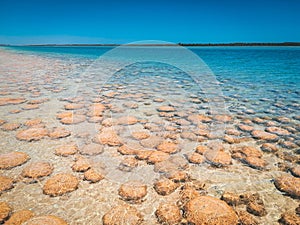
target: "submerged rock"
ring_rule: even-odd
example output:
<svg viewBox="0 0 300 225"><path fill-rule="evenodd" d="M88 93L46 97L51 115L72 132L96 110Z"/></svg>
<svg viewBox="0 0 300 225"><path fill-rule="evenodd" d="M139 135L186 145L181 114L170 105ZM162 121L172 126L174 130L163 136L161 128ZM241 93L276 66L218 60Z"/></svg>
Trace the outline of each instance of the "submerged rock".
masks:
<svg viewBox="0 0 300 225"><path fill-rule="evenodd" d="M103 153L104 150L102 145L97 144L93 143L89 144L88 144L84 146L80 149L80 153L84 155L98 155L102 153Z"/></svg>
<svg viewBox="0 0 300 225"><path fill-rule="evenodd" d="M179 185L171 180L166 178L162 178L160 179L154 183L154 188L157 193L161 195L168 195L175 191L178 187Z"/></svg>
<svg viewBox="0 0 300 225"><path fill-rule="evenodd" d="M202 155L196 152L192 153L187 156L187 158L190 163L199 164L203 163L205 161L205 157Z"/></svg>
<svg viewBox="0 0 300 225"><path fill-rule="evenodd" d="M242 225L256 225L260 224L258 222L252 215L245 211L239 210L238 209L237 214L239 219L239 223Z"/></svg>
<svg viewBox="0 0 300 225"><path fill-rule="evenodd" d="M131 201L135 202L143 199L147 194L147 185L144 184L138 181L129 181L121 185L118 191L119 194L124 200Z"/></svg>
<svg viewBox="0 0 300 225"><path fill-rule="evenodd" d="M4 123L6 124L2 125L1 129L5 131L12 131L17 129L22 125L19 123Z"/></svg>
<svg viewBox="0 0 300 225"><path fill-rule="evenodd" d="M242 202L239 195L229 192L225 192L222 196L221 200L225 201L228 204L234 206L240 205Z"/></svg>
<svg viewBox="0 0 300 225"><path fill-rule="evenodd" d="M40 216L31 218L31 219L24 223L24 225L68 225L68 223L61 218L60 218L56 216L50 215L46 215L44 216Z"/></svg>
<svg viewBox="0 0 300 225"><path fill-rule="evenodd" d="M278 151L278 147L274 144L270 143L264 143L263 145L262 143L261 149L266 152L273 152L273 153Z"/></svg>
<svg viewBox="0 0 300 225"><path fill-rule="evenodd" d="M121 139L114 130L111 129L111 130L102 131L100 134L95 137L95 142L105 145L114 146L118 146L122 145L122 143Z"/></svg>
<svg viewBox="0 0 300 225"><path fill-rule="evenodd" d="M11 178L4 176L0 176L0 194L5 191L12 189L14 187L13 183L14 185L14 180Z"/></svg>
<svg viewBox="0 0 300 225"><path fill-rule="evenodd" d="M54 128L52 132L49 133L50 138L55 139L57 139L67 137L71 135L71 132L66 129L62 127L58 127L60 128Z"/></svg>
<svg viewBox="0 0 300 225"><path fill-rule="evenodd" d="M290 172L291 170L292 175L297 176L295 177L300 177L300 165L298 165L296 166L292 168L291 168Z"/></svg>
<svg viewBox="0 0 300 225"><path fill-rule="evenodd" d="M141 140L140 142L143 147L147 148L151 148L151 149L156 147L160 144L162 143L163 139L161 137L155 136L150 136L149 138Z"/></svg>
<svg viewBox="0 0 300 225"><path fill-rule="evenodd" d="M31 158L26 153L22 152L12 152L8 153L0 154L0 169L9 169L14 167L19 166L23 164L29 160Z"/></svg>
<svg viewBox="0 0 300 225"><path fill-rule="evenodd" d="M250 132L254 130L254 127L249 125L240 124L239 126L238 124L238 127L241 131Z"/></svg>
<svg viewBox="0 0 300 225"><path fill-rule="evenodd" d="M267 212L264 205L262 201L250 201L247 205L247 211L252 214L256 216L264 216L268 213Z"/></svg>
<svg viewBox="0 0 300 225"><path fill-rule="evenodd" d="M258 130L253 130L251 133L253 137L259 139L269 141L275 141L279 138L278 137L276 134L269 133L264 131Z"/></svg>
<svg viewBox="0 0 300 225"><path fill-rule="evenodd" d="M120 125L133 125L137 123L138 121L138 119L132 116L125 116L127 117L122 117L117 119L117 123Z"/></svg>
<svg viewBox="0 0 300 225"><path fill-rule="evenodd" d="M63 124L69 125L72 124L76 124L84 122L86 120L86 116L82 115L79 115L71 113L71 114L62 118L61 118L60 122Z"/></svg>
<svg viewBox="0 0 300 225"><path fill-rule="evenodd" d="M129 205L124 205L126 204L122 205L119 205L112 208L106 213L104 215L102 219L103 225L115 225L119 224L134 225L140 225L143 221L143 217L139 211L135 208Z"/></svg>
<svg viewBox="0 0 300 225"><path fill-rule="evenodd" d="M42 124L42 120L38 118L36 119L27 120L24 124L29 127L36 126L44 125Z"/></svg>
<svg viewBox="0 0 300 225"><path fill-rule="evenodd" d="M78 148L76 144L65 144L67 145L63 145L55 149L55 154L59 156L63 156L65 157L70 155L74 155L76 152L77 154Z"/></svg>
<svg viewBox="0 0 300 225"><path fill-rule="evenodd" d="M8 98L4 97L6 98L0 98L0 106L9 105L15 105L20 104L26 102L26 99L24 98Z"/></svg>
<svg viewBox="0 0 300 225"><path fill-rule="evenodd" d="M169 159L170 155L167 153L159 151L155 151L151 152L151 153L147 159L147 162L150 163L154 164L157 163L164 161L168 159Z"/></svg>
<svg viewBox="0 0 300 225"><path fill-rule="evenodd" d="M172 203L161 203L158 208L155 212L156 217L157 215L158 221L162 224L169 225L173 225L181 223L182 217L179 207L176 204Z"/></svg>
<svg viewBox="0 0 300 225"><path fill-rule="evenodd" d="M208 196L200 196L189 201L184 207L185 211L185 217L189 223L198 224L215 224L230 225L234 225L238 224L238 218L236 214L233 209L224 202L216 198Z"/></svg>
<svg viewBox="0 0 300 225"><path fill-rule="evenodd" d="M29 141L36 141L40 140L45 137L48 136L48 130L44 128L37 128L33 127L25 130L18 131L16 135L16 137L18 140Z"/></svg>
<svg viewBox="0 0 300 225"><path fill-rule="evenodd" d="M28 210L19 210L21 211L14 212L10 218L5 223L5 225L21 225L23 224L34 216L34 213L32 211Z"/></svg>
<svg viewBox="0 0 300 225"><path fill-rule="evenodd" d="M123 159L119 166L119 168L121 171L125 171L128 172L132 171L132 169L138 166L138 160L134 157L127 157Z"/></svg>
<svg viewBox="0 0 300 225"><path fill-rule="evenodd" d="M170 153L174 153L178 151L178 147L177 144L174 143L169 141L165 141L163 142L157 146L157 150L167 153L172 154Z"/></svg>
<svg viewBox="0 0 300 225"><path fill-rule="evenodd" d="M138 140L140 140L145 139L150 137L150 134L147 132L142 131L138 131L136 132L132 132L131 134L133 137L134 138Z"/></svg>
<svg viewBox="0 0 300 225"><path fill-rule="evenodd" d="M99 171L98 171L95 169L92 168L88 170L84 173L84 179L91 182L91 183L95 183L101 181L103 178L104 180L104 175Z"/></svg>
<svg viewBox="0 0 300 225"><path fill-rule="evenodd" d="M135 155L138 151L139 153L139 150L134 148L132 148L126 145L121 145L123 146L118 147L118 152L122 154L123 155Z"/></svg>
<svg viewBox="0 0 300 225"><path fill-rule="evenodd" d="M298 178L288 175L283 175L275 180L275 183L274 183L277 189L284 192L293 197L295 197L300 198L300 178Z"/></svg>
<svg viewBox="0 0 300 225"><path fill-rule="evenodd" d="M204 156L209 162L216 166L227 166L232 164L232 160L230 154L227 153L223 150L210 150L206 152L205 152Z"/></svg>
<svg viewBox="0 0 300 225"><path fill-rule="evenodd" d="M12 210L12 208L5 202L0 202L0 223L3 223L9 216Z"/></svg>
<svg viewBox="0 0 300 225"><path fill-rule="evenodd" d="M84 172L88 170L90 167L91 169L91 164L89 160L86 158L81 156L77 156L79 157L76 157L75 162L72 166L72 170L76 172Z"/></svg>
<svg viewBox="0 0 300 225"><path fill-rule="evenodd" d="M73 175L69 174L63 174L65 173L61 174L58 174L52 177L47 180L43 187L43 192L48 195L53 196L59 196L69 192L71 192L77 189L79 182L77 178Z"/></svg>
<svg viewBox="0 0 300 225"><path fill-rule="evenodd" d="M42 177L47 176L51 174L53 170L53 166L50 163L46 162L35 162L28 165L24 168L22 172L22 176L25 177L36 179Z"/></svg>
<svg viewBox="0 0 300 225"><path fill-rule="evenodd" d="M300 223L300 217L297 215L293 213L288 212L283 214L282 213L281 217L278 222L281 224L286 225L299 225Z"/></svg>
<svg viewBox="0 0 300 225"><path fill-rule="evenodd" d="M175 108L170 106L162 106L158 108L157 111L162 112L174 112L175 110Z"/></svg>
<svg viewBox="0 0 300 225"><path fill-rule="evenodd" d="M280 127L276 127L272 126L273 127L269 127L265 129L267 132L273 133L277 135L284 136L290 135L290 132L287 130Z"/></svg>

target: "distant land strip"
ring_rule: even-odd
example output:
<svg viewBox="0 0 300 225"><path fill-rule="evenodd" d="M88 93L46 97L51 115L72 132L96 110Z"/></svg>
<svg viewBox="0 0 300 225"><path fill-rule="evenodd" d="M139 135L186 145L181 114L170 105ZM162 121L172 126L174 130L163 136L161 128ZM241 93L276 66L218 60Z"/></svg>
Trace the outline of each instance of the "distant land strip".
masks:
<svg viewBox="0 0 300 225"><path fill-rule="evenodd" d="M300 42L282 42L278 43L258 42L251 42L247 43L243 42L237 42L235 43L188 43L168 44L124 44L124 46L179 46L204 46L202 47L209 46L300 46ZM123 44L31 44L29 45L17 45L20 46L59 46L109 46L120 46ZM0 44L0 46L13 46L15 45L4 44Z"/></svg>

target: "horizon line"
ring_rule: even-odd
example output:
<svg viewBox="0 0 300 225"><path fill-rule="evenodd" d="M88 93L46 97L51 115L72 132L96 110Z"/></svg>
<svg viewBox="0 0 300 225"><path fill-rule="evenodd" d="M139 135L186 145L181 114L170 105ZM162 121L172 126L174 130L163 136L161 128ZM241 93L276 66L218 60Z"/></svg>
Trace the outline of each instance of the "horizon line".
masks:
<svg viewBox="0 0 300 225"><path fill-rule="evenodd" d="M31 47L38 46L89 46L122 46L120 45L129 46L179 46L230 46L300 46L300 42L239 42L219 43L184 43L178 42L180 43L161 44L157 43L153 44L149 43L148 45L147 43L141 44L123 44L113 43L107 44L103 43L85 44L84 43L80 44L50 44L24 44L20 45L12 44L0 44L0 46L33 46Z"/></svg>

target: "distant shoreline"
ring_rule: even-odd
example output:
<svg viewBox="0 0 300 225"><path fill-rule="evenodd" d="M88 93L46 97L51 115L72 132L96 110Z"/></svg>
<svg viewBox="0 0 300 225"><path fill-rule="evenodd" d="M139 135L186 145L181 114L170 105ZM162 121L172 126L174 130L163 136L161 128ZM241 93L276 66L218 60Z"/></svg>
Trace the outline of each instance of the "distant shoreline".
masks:
<svg viewBox="0 0 300 225"><path fill-rule="evenodd" d="M222 46L300 46L300 42L290 42L270 43L266 43L262 42L252 43L236 42L238 43L188 43L168 44L126 44L123 46L178 46L197 47ZM30 46L35 47L33 46L40 47L55 47L72 46L76 47L76 46L80 47L80 46L84 47L85 46L107 46L105 47L114 46L120 46L123 44L41 44L21 45L16 45L0 44L0 46L8 46L6 47L13 46Z"/></svg>

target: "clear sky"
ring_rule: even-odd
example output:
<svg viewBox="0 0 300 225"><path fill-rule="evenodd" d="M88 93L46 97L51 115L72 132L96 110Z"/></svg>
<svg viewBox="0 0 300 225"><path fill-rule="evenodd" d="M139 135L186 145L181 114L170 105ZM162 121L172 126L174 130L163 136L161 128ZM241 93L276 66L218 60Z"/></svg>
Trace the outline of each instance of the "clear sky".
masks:
<svg viewBox="0 0 300 225"><path fill-rule="evenodd" d="M171 42L195 43L246 42L271 42L300 41L300 0L183 0L179 1L175 0L108 0L104 1L99 0L0 0L0 43L17 44L66 43L125 43L143 40L159 40Z"/></svg>

